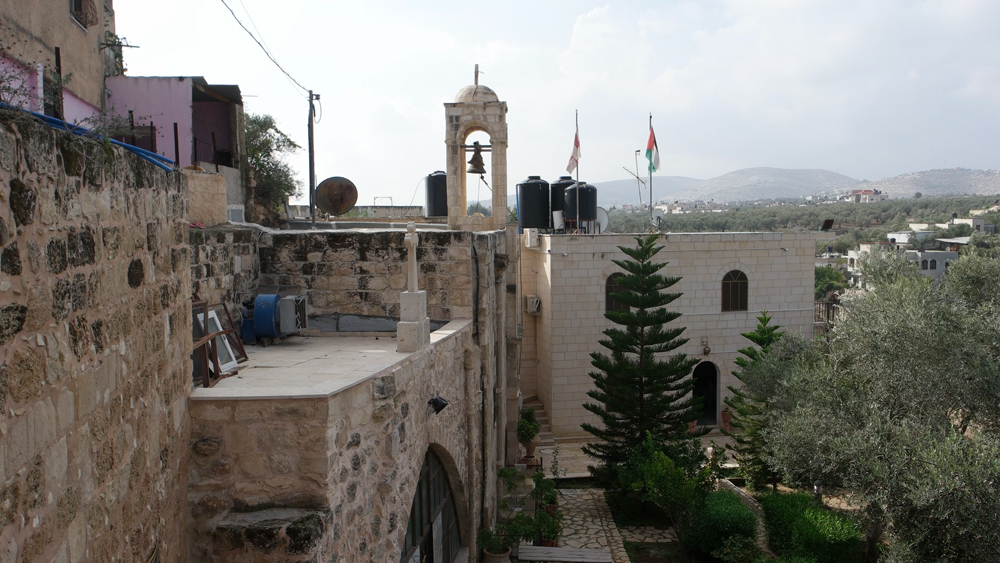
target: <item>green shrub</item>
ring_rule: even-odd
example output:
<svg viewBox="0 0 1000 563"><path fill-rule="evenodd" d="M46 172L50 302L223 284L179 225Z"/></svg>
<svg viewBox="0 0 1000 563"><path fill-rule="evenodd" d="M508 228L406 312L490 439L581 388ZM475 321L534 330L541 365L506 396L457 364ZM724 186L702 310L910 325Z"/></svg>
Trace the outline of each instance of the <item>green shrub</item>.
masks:
<svg viewBox="0 0 1000 563"><path fill-rule="evenodd" d="M688 549L709 554L725 547L727 539L735 537L756 538L757 519L754 513L742 503L737 495L730 491L719 491L709 494L695 512L681 539Z"/></svg>
<svg viewBox="0 0 1000 563"><path fill-rule="evenodd" d="M769 547L779 556L792 555L796 553L794 541L794 526L799 517L809 507L815 506L816 502L812 496L806 493L785 494L774 493L763 495L758 499L763 509Z"/></svg>
<svg viewBox="0 0 1000 563"><path fill-rule="evenodd" d="M541 426L536 417L534 409L528 408L524 408L519 410L519 418L516 430L518 441L522 443L527 443L532 441L540 432Z"/></svg>
<svg viewBox="0 0 1000 563"><path fill-rule="evenodd" d="M858 523L847 516L831 511L820 505L807 493L786 494L774 493L762 496L760 500L764 513L769 546L777 554L784 557L799 557L813 560L817 563L850 563L860 560L862 552L862 532Z"/></svg>
<svg viewBox="0 0 1000 563"><path fill-rule="evenodd" d="M824 508L809 507L795 523L793 530L794 541L797 545L799 555L812 556L819 563L851 563L860 560L862 553L862 532L857 522L846 516L828 510Z"/></svg>

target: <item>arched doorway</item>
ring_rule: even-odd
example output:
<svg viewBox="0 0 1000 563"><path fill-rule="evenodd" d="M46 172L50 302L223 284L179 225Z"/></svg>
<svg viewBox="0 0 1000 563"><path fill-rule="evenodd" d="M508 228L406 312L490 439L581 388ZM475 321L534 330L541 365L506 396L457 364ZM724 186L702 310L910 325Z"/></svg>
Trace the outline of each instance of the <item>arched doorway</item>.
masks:
<svg viewBox="0 0 1000 563"><path fill-rule="evenodd" d="M440 459L432 451L428 449L421 468L407 526L407 531L400 559L400 563L451 563L456 557L462 545L454 497L445 469Z"/></svg>
<svg viewBox="0 0 1000 563"><path fill-rule="evenodd" d="M718 425L718 370L712 362L704 361L697 365L693 372L694 385L693 392L694 398L701 398L701 413L697 421L698 425L703 426Z"/></svg>

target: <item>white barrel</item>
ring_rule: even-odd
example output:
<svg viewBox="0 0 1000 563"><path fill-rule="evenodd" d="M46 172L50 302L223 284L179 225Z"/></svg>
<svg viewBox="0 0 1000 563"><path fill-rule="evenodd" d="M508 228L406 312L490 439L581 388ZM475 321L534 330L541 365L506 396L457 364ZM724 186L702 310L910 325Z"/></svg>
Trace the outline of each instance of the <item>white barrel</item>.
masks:
<svg viewBox="0 0 1000 563"><path fill-rule="evenodd" d="M552 212L553 220L553 228L558 230L564 228L563 214L563 210L557 210Z"/></svg>

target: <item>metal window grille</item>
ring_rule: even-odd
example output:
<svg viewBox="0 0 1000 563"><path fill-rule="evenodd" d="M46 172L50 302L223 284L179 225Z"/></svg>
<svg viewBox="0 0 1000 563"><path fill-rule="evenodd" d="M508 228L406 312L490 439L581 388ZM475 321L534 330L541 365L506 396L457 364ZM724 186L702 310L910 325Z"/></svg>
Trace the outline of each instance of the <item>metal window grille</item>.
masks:
<svg viewBox="0 0 1000 563"><path fill-rule="evenodd" d="M738 270L734 270L727 273L722 280L722 311L748 311L748 279L744 273Z"/></svg>

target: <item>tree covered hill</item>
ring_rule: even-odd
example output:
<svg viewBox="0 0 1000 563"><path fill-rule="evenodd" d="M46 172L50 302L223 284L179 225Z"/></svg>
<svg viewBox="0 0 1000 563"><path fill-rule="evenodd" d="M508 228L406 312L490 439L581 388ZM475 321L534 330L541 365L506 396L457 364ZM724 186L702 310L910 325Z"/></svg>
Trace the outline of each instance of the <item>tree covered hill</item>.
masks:
<svg viewBox="0 0 1000 563"><path fill-rule="evenodd" d="M953 194L991 194L1000 193L1000 171L954 168L952 169L939 169L905 174L894 177L862 184L857 187L861 189L877 189L893 197L911 197L918 192L925 196L939 196Z"/></svg>

